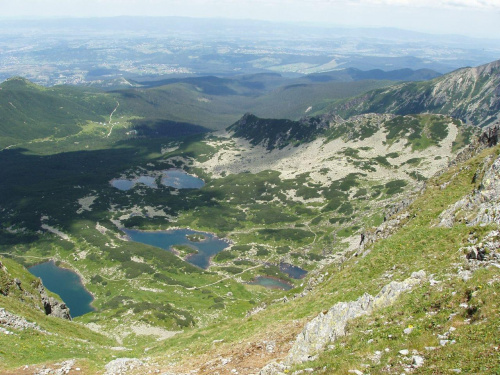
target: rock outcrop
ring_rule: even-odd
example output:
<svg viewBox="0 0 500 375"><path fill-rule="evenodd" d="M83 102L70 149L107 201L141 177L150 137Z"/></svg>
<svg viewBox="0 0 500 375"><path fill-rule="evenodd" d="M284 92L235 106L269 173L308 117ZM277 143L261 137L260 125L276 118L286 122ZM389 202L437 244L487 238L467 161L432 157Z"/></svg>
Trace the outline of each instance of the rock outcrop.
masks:
<svg viewBox="0 0 500 375"><path fill-rule="evenodd" d="M459 249L464 253L470 269L473 270L481 266L493 265L500 268L500 231L494 230L487 234L480 240L473 234L469 237L469 242L471 245Z"/></svg>
<svg viewBox="0 0 500 375"><path fill-rule="evenodd" d="M49 315L68 320L72 320L69 309L63 302L60 302L54 298L48 296L44 286L40 281L38 288L43 305L44 309L46 315Z"/></svg>
<svg viewBox="0 0 500 375"><path fill-rule="evenodd" d="M409 290L420 283L425 279L426 275L424 271L412 273L411 277L401 282L394 281L385 286L376 296L365 294L355 301L347 302L340 302L335 305L326 312L322 313L308 323L297 337L295 342L284 361L281 363L272 363L268 365L261 370L260 375L269 375L282 373L288 366L314 359L316 354L324 348L329 343L335 341L338 337L345 336L347 324L351 321L361 316L371 314L374 310L388 306L394 303L397 298L404 292Z"/></svg>
<svg viewBox="0 0 500 375"><path fill-rule="evenodd" d="M106 370L105 375L112 375L123 374L130 370L144 366L144 362L136 358L118 358L106 364L105 368Z"/></svg>
<svg viewBox="0 0 500 375"><path fill-rule="evenodd" d="M457 155L451 162L450 160L449 166L457 165L466 161L473 157L486 148L494 146L498 144L498 134L500 129L500 124L497 124L487 128L481 133L475 141L470 143L470 144L457 154Z"/></svg>
<svg viewBox="0 0 500 375"><path fill-rule="evenodd" d="M500 224L500 158L499 156L485 172L480 184L479 188L475 190L454 204L442 213L439 218L440 220L438 226L445 227L451 227L458 222L463 222L470 226L477 225Z"/></svg>

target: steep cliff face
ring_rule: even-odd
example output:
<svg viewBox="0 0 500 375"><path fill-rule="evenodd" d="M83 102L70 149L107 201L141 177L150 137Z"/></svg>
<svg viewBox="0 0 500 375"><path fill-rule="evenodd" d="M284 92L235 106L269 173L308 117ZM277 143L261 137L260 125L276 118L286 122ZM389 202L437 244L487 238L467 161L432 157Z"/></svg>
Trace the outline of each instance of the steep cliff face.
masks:
<svg viewBox="0 0 500 375"><path fill-rule="evenodd" d="M500 60L485 65L473 68L464 68L430 81L406 83L374 91L348 101L335 107L333 111L343 115L351 116L362 113L390 113L402 115L428 112L449 115L470 124L482 127L490 124L499 119L500 103Z"/></svg>

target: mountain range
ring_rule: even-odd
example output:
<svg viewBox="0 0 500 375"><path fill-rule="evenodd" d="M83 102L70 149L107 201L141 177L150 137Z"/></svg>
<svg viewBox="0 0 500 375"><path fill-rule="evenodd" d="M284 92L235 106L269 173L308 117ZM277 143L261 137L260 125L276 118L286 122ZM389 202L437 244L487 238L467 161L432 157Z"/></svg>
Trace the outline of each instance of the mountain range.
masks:
<svg viewBox="0 0 500 375"><path fill-rule="evenodd" d="M204 77L151 82L123 81L108 90L62 86L43 88L17 76L0 84L0 171L0 373L171 374L269 374L496 373L498 368L499 218L500 170L498 138L500 61L478 67L462 69L440 76L428 71L362 72L353 69L289 79L273 74L241 76L233 78ZM69 318L66 303L33 274L32 266L41 264L73 272L93 299L87 313ZM224 246L208 256L207 269L194 262L214 235ZM166 248L160 241L137 240L135 236L171 235L179 232L181 240ZM195 187L184 188L179 181L196 178L203 181ZM174 173L176 183L169 185L169 173ZM418 78L431 78L414 82L398 82Z"/></svg>

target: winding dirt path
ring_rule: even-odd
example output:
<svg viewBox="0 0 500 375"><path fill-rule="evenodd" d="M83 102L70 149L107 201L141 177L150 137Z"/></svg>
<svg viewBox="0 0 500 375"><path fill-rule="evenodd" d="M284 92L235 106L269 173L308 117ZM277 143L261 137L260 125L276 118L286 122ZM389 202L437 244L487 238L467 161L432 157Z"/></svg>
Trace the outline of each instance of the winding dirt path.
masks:
<svg viewBox="0 0 500 375"><path fill-rule="evenodd" d="M109 117L109 124L111 127L109 133L107 135L108 139L112 133L112 132L114 125L113 123L112 125L112 117L114 113L115 113L119 106L119 102L117 100L117 105L111 113Z"/></svg>

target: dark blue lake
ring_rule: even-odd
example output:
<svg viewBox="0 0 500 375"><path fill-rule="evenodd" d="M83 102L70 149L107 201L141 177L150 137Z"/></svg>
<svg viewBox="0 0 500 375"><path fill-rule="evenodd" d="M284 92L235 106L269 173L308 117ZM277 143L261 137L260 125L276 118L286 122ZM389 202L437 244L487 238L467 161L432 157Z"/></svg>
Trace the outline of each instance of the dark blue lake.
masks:
<svg viewBox="0 0 500 375"><path fill-rule="evenodd" d="M282 280L274 278L262 276L259 276L255 278L255 279L248 283L248 284L255 285L259 285L267 288L274 289L289 290L293 288L294 287L290 284Z"/></svg>
<svg viewBox="0 0 500 375"><path fill-rule="evenodd" d="M91 294L84 287L78 274L68 269L57 267L53 261L43 263L33 266L28 269L34 276L41 278L45 287L52 292L58 294L67 306L69 307L71 316L74 318L95 310L91 305L93 298Z"/></svg>
<svg viewBox="0 0 500 375"><path fill-rule="evenodd" d="M300 279L304 278L307 273L307 271L299 267L286 263L282 262L279 266L280 271L284 273L288 274L289 277L296 279Z"/></svg>
<svg viewBox="0 0 500 375"><path fill-rule="evenodd" d="M198 253L188 257L186 261L194 265L205 269L209 266L210 258L229 246L228 242L217 237L212 234L186 229L180 229L152 232L126 229L122 229L132 241L138 242L161 248L169 251L173 245L188 245L198 250ZM199 242L195 241L191 241L185 236L196 234L204 235L205 239Z"/></svg>
<svg viewBox="0 0 500 375"><path fill-rule="evenodd" d="M187 174L185 171L177 169L171 169L163 172L163 176L161 180L161 183L166 186L173 187L179 189L198 189L204 186L205 182L199 178L195 176Z"/></svg>

